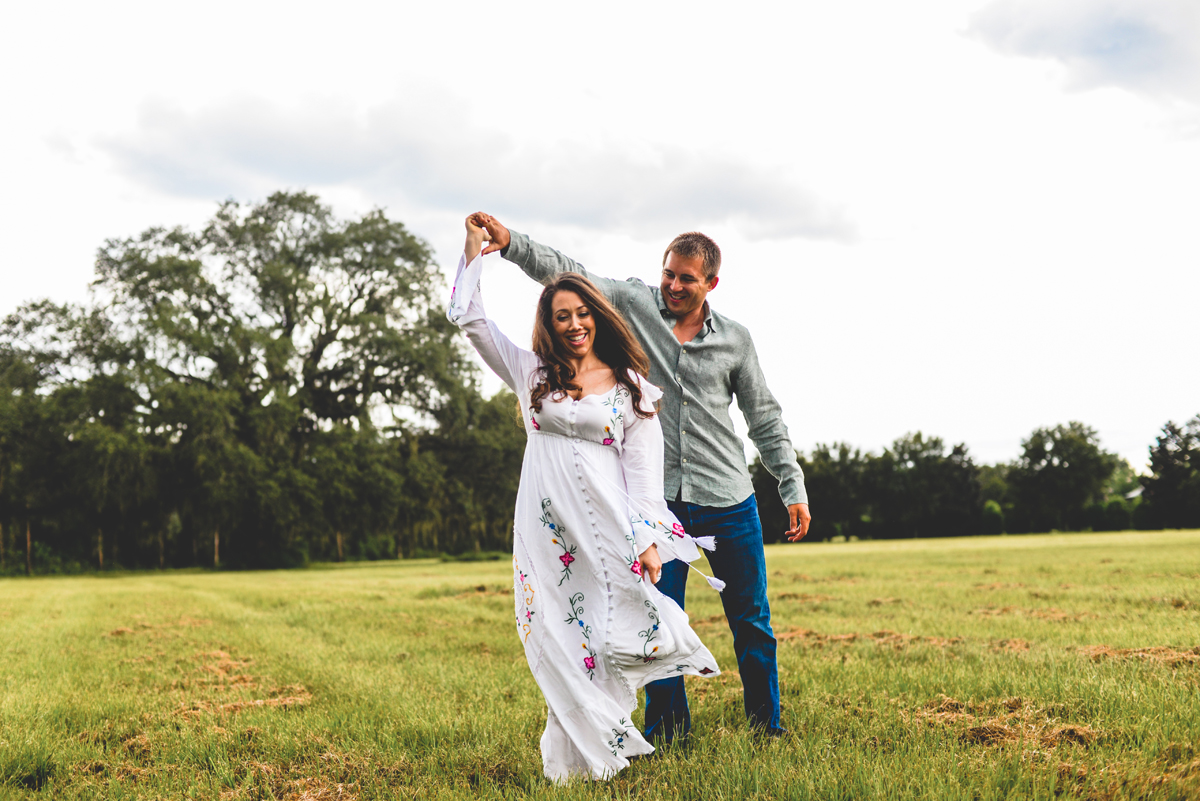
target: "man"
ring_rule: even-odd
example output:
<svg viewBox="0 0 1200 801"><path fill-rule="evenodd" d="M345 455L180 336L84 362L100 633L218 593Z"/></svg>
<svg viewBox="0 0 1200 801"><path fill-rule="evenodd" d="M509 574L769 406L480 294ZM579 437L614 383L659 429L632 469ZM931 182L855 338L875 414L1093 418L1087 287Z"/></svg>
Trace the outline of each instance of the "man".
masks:
<svg viewBox="0 0 1200 801"><path fill-rule="evenodd" d="M803 480L778 404L766 386L748 330L710 308L706 296L717 287L721 256L716 243L701 233L679 235L666 250L659 287L650 287L638 279L619 281L596 276L569 258L501 225L495 218L480 212L469 219L488 230L492 241L484 253L498 252L540 283L563 271L580 272L594 282L625 316L647 352L651 366L650 381L664 389L659 415L664 435L664 490L669 506L691 536L715 536L717 549L707 557L714 575L726 583L722 596L743 684L745 710L752 727L768 736L782 735L775 640L770 623L762 533L742 443L728 412L735 394L764 465L779 481L779 493L789 512L788 540L800 541L811 522ZM647 685L646 737L671 741L690 732L690 715L682 676ZM683 607L688 569L684 562L665 563L657 587Z"/></svg>

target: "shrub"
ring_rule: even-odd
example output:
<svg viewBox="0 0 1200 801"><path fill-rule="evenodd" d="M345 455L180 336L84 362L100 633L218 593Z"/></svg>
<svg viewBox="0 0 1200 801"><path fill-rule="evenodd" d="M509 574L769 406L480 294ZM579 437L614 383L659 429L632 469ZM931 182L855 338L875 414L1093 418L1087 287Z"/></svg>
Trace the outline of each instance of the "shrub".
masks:
<svg viewBox="0 0 1200 801"><path fill-rule="evenodd" d="M1000 534L1005 532L1005 522L1003 509L996 500L988 499L984 505L982 515L982 522L981 526L984 534Z"/></svg>

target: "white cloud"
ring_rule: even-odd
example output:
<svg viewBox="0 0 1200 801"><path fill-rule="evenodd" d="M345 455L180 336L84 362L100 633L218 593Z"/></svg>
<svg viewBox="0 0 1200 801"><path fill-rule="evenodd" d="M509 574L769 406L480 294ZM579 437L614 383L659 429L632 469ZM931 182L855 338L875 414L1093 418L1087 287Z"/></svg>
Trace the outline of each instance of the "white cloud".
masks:
<svg viewBox="0 0 1200 801"><path fill-rule="evenodd" d="M476 207L533 221L631 233L729 223L754 240L797 237L846 241L854 239L854 227L846 213L825 203L782 170L770 170L725 154L699 152L673 145L590 139L520 140L472 123L446 99L429 102L392 102L360 115L343 102L320 100L287 109L258 99L243 99L189 113L161 104L145 105L135 131L100 142L125 173L173 195L213 198L256 196L283 186L355 186L371 197L401 197L417 206L461 212Z"/></svg>
<svg viewBox="0 0 1200 801"><path fill-rule="evenodd" d="M968 32L1003 53L1055 60L1065 65L1072 88L1085 89L1112 86L1144 94L1200 102L1200 4L1193 0L995 0L972 16Z"/></svg>

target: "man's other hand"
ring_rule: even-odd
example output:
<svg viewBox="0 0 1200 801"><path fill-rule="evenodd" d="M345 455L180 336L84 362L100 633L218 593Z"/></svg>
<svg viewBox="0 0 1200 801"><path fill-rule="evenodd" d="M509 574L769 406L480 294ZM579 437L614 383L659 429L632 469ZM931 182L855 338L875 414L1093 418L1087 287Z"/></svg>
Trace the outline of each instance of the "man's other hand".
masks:
<svg viewBox="0 0 1200 801"><path fill-rule="evenodd" d="M785 534L790 542L798 542L807 534L811 520L808 503L788 505L790 528Z"/></svg>
<svg viewBox="0 0 1200 801"><path fill-rule="evenodd" d="M483 256L502 250L508 246L511 240L511 236L507 228L492 216L483 212L476 212L467 218L468 224L472 224L486 229L490 237L491 242L483 251Z"/></svg>

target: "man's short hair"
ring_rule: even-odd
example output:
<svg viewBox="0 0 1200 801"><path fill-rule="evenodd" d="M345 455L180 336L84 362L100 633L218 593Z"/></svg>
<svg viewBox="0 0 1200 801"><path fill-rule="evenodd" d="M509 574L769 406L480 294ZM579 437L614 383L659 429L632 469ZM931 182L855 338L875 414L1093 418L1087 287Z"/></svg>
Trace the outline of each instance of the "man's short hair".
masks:
<svg viewBox="0 0 1200 801"><path fill-rule="evenodd" d="M685 258L701 258L705 277L710 281L718 275L721 263L721 253L719 247L710 237L698 232L689 232L678 235L670 244L664 253L663 260L664 265L670 253L674 252L678 255Z"/></svg>

